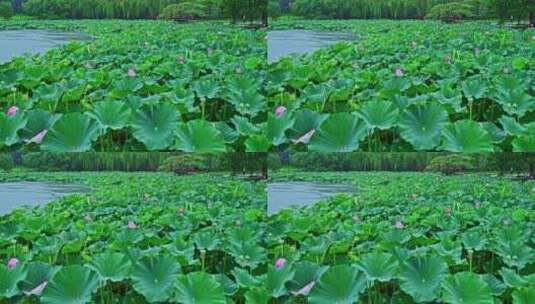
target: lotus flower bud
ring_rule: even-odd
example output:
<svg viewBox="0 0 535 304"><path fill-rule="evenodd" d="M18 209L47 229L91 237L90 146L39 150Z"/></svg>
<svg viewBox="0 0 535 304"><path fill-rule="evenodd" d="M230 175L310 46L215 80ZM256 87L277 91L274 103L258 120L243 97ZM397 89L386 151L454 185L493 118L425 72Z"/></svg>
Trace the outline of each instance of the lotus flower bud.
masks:
<svg viewBox="0 0 535 304"><path fill-rule="evenodd" d="M402 221L398 219L397 221L396 219L395 225L394 225L396 229L403 229L404 227L404 225Z"/></svg>
<svg viewBox="0 0 535 304"><path fill-rule="evenodd" d="M286 111L286 107L282 106L280 106L276 108L275 113L277 117L279 117L283 116L283 115Z"/></svg>
<svg viewBox="0 0 535 304"><path fill-rule="evenodd" d="M286 259L282 258L280 258L276 260L275 265L276 268L280 268L279 269L284 267L286 263Z"/></svg>
<svg viewBox="0 0 535 304"><path fill-rule="evenodd" d="M127 226L130 229L135 229L137 228L137 224L134 221L130 220L129 219Z"/></svg>
<svg viewBox="0 0 535 304"><path fill-rule="evenodd" d="M404 76L404 74L401 68L396 68L395 72L395 76L400 77Z"/></svg>
<svg viewBox="0 0 535 304"><path fill-rule="evenodd" d="M20 109L16 106L12 106L9 108L8 109L6 113L7 116L14 116L19 110Z"/></svg>
<svg viewBox="0 0 535 304"><path fill-rule="evenodd" d="M17 265L19 261L17 258L13 258L9 259L9 260L7 264L7 269L10 270L14 269Z"/></svg>
<svg viewBox="0 0 535 304"><path fill-rule="evenodd" d="M130 77L136 77L137 73L136 73L135 69L131 68L129 68L127 72L127 75Z"/></svg>

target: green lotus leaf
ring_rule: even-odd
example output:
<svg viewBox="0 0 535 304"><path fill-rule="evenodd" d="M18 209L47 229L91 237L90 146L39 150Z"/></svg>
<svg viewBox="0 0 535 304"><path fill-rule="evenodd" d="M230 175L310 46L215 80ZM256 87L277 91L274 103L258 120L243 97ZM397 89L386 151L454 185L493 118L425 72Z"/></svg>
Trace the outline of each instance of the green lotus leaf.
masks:
<svg viewBox="0 0 535 304"><path fill-rule="evenodd" d="M308 146L311 151L330 152L350 152L358 149L360 141L366 136L368 129L365 122L359 119L355 114L349 113L337 113L329 116L321 125L317 132L312 137Z"/></svg>
<svg viewBox="0 0 535 304"><path fill-rule="evenodd" d="M502 268L499 272L500 276L501 275L502 279L506 286L514 288L518 288L527 286L528 282L528 280L524 277L520 275L514 270L506 268Z"/></svg>
<svg viewBox="0 0 535 304"><path fill-rule="evenodd" d="M460 113L462 110L462 94L458 91L453 88L450 84L444 83L446 84L441 85L440 90L435 93L434 96L440 103L446 106L450 106L455 112Z"/></svg>
<svg viewBox="0 0 535 304"><path fill-rule="evenodd" d="M442 299L447 303L454 304L463 304L467 303L476 304L493 304L494 302L490 289L487 283L476 274L469 272L461 272L453 275L449 275L442 285L443 291Z"/></svg>
<svg viewBox="0 0 535 304"><path fill-rule="evenodd" d="M39 101L37 102L54 103L58 103L63 95L64 88L58 83L48 84L42 85L36 89L33 93L32 99Z"/></svg>
<svg viewBox="0 0 535 304"><path fill-rule="evenodd" d="M361 270L367 277L368 281L373 282L377 280L381 282L387 282L391 280L396 274L400 265L393 255L386 253L376 251L371 253L364 255L357 265L357 268Z"/></svg>
<svg viewBox="0 0 535 304"><path fill-rule="evenodd" d="M28 112L27 117L27 124L21 132L21 137L27 140L29 140L44 130L49 130L57 121L61 116L61 114L53 114L47 111L40 109L36 109Z"/></svg>
<svg viewBox="0 0 535 304"><path fill-rule="evenodd" d="M123 254L117 252L107 251L103 253L94 257L88 267L92 269L98 273L102 281L106 281L109 280L113 282L118 282L122 281L129 275L131 268L131 263L129 259Z"/></svg>
<svg viewBox="0 0 535 304"><path fill-rule="evenodd" d="M239 268L234 268L231 272L239 286L245 288L250 288L253 286L257 286L261 284L260 280L256 277L252 276L247 270Z"/></svg>
<svg viewBox="0 0 535 304"><path fill-rule="evenodd" d="M223 288L219 282L211 275L203 272L195 272L184 275L180 275L175 285L176 289L174 299L180 303L189 304L227 304Z"/></svg>
<svg viewBox="0 0 535 304"><path fill-rule="evenodd" d="M514 152L535 152L535 137L521 136L516 138L512 141L513 151Z"/></svg>
<svg viewBox="0 0 535 304"><path fill-rule="evenodd" d="M303 261L295 264L295 273L293 277L289 283L288 282L288 287L292 292L296 292L300 290L311 282L316 282L322 274L327 268L326 266L322 266L308 261Z"/></svg>
<svg viewBox="0 0 535 304"><path fill-rule="evenodd" d="M506 137L506 133L495 125L494 123L490 122L484 122L479 124L488 132L492 139L493 143L501 143Z"/></svg>
<svg viewBox="0 0 535 304"><path fill-rule="evenodd" d="M357 303L359 295L365 288L366 280L365 275L357 270L355 267L348 265L337 265L329 268L322 274L318 282L314 287L308 297L310 304L339 303Z"/></svg>
<svg viewBox="0 0 535 304"><path fill-rule="evenodd" d="M361 118L367 123L370 129L377 128L383 130L389 129L397 122L399 111L393 103L389 101L379 100L377 101L372 101L368 102L361 108L359 113Z"/></svg>
<svg viewBox="0 0 535 304"><path fill-rule="evenodd" d="M524 91L524 84L522 80L518 79L511 75L504 75L498 79L495 88L496 90L492 96L496 102L502 106L502 109L510 115L515 115L521 118L528 112L535 110L535 100Z"/></svg>
<svg viewBox="0 0 535 304"><path fill-rule="evenodd" d="M271 143L267 137L263 135L251 135L250 137L246 139L245 143L244 143L246 147L246 152L268 152L271 146Z"/></svg>
<svg viewBox="0 0 535 304"><path fill-rule="evenodd" d="M401 131L401 137L413 145L416 150L422 150L431 149L435 147L439 144L441 131L448 121L448 115L445 109L440 104L430 104L426 105L419 105L411 106L402 113L399 124Z"/></svg>
<svg viewBox="0 0 535 304"><path fill-rule="evenodd" d="M249 289L245 294L246 303L257 304L268 304L271 297L270 296L268 291L264 288L256 287L252 287L254 288Z"/></svg>
<svg viewBox="0 0 535 304"><path fill-rule="evenodd" d="M35 292L34 290L43 284L48 284L55 274L60 268L56 266L52 266L41 262L35 262L27 264L27 275L25 279L21 282L20 287L24 293L28 294L32 294L32 291Z"/></svg>
<svg viewBox="0 0 535 304"><path fill-rule="evenodd" d="M172 144L172 140L180 118L178 111L170 104L166 103L155 105L145 105L138 110L133 120L132 125L134 132L133 134L135 138L144 144L150 150L158 150L165 149Z"/></svg>
<svg viewBox="0 0 535 304"><path fill-rule="evenodd" d="M246 117L238 116L234 116L231 120L239 134L242 135L248 136L255 133L259 131L257 127L249 121Z"/></svg>
<svg viewBox="0 0 535 304"><path fill-rule="evenodd" d="M98 283L98 276L96 273L89 269L80 265L63 266L59 271L57 271L50 282L45 289L41 298L41 302L47 304L82 304L92 302L92 293L97 289Z"/></svg>
<svg viewBox="0 0 535 304"><path fill-rule="evenodd" d="M497 279L494 275L490 274L485 274L480 277L489 285L489 287L493 295L498 296L502 295L505 291L507 287L504 283Z"/></svg>
<svg viewBox="0 0 535 304"><path fill-rule="evenodd" d="M166 301L170 298L172 291L172 287L179 274L180 268L179 264L170 257L164 256L158 257L144 257L135 264L133 270L131 277L134 289L140 294L144 296L149 302L161 302Z"/></svg>
<svg viewBox="0 0 535 304"><path fill-rule="evenodd" d="M442 283L445 278L448 271L448 266L439 256L427 256L425 257L413 257L406 261L406 263L402 265L399 277L401 284L401 289L412 297L417 302L423 302L432 301L438 298L438 294Z"/></svg>
<svg viewBox="0 0 535 304"><path fill-rule="evenodd" d="M271 113L268 115L267 126L267 137L270 142L275 146L281 145L287 141L286 133L294 124L295 120L290 114L286 113L281 116L277 116Z"/></svg>
<svg viewBox="0 0 535 304"><path fill-rule="evenodd" d="M474 152L493 152L494 150L492 143L492 139L488 132L476 122L469 120L460 120L446 126L443 132L443 142L441 148L446 151L471 153Z"/></svg>
<svg viewBox="0 0 535 304"><path fill-rule="evenodd" d="M255 90L247 90L245 91L235 92L231 92L227 94L228 102L232 104L237 112L243 115L251 115L249 116L254 117L266 108L266 104L265 97L259 93Z"/></svg>
<svg viewBox="0 0 535 304"><path fill-rule="evenodd" d="M313 111L309 109L303 109L296 111L293 115L295 121L288 133L291 138L295 140L301 137L306 134L312 130L317 130L322 123L328 116L328 114L324 114Z"/></svg>
<svg viewBox="0 0 535 304"><path fill-rule="evenodd" d="M466 81L462 82L461 86L465 97L469 99L479 99L483 97L487 90L487 86L486 85L481 79L477 78L473 78Z"/></svg>
<svg viewBox="0 0 535 304"><path fill-rule="evenodd" d="M176 131L177 140L173 148L186 152L206 153L215 152L226 152L226 147L225 140L223 136L213 124L204 120L193 120L181 124Z"/></svg>
<svg viewBox="0 0 535 304"><path fill-rule="evenodd" d="M310 85L304 88L302 92L303 94L303 98L306 102L307 103L319 103L321 104L326 102L332 92L332 89L328 84L324 83L320 83L322 84L314 85Z"/></svg>
<svg viewBox="0 0 535 304"><path fill-rule="evenodd" d="M482 236L480 232L476 231L467 231L461 235L461 240L463 244L466 249L470 249L478 251L483 249L487 243L487 241L484 236Z"/></svg>
<svg viewBox="0 0 535 304"><path fill-rule="evenodd" d="M192 235L192 239L196 246L198 250L205 250L209 251L214 250L218 247L221 242L221 239L217 237L217 235L213 232L215 231L207 230L203 230L205 231L200 231Z"/></svg>
<svg viewBox="0 0 535 304"><path fill-rule="evenodd" d="M524 135L527 130L525 126L518 122L513 118L508 116L503 116L498 120L507 134L517 136Z"/></svg>
<svg viewBox="0 0 535 304"><path fill-rule="evenodd" d="M99 132L99 127L97 123L88 116L80 113L70 113L62 116L53 126L48 132L41 145L42 150L53 152L84 152L90 150L93 142L97 139Z"/></svg>
<svg viewBox="0 0 535 304"><path fill-rule="evenodd" d="M194 81L191 85L192 89L194 90L198 97L202 98L211 99L215 98L219 92L220 87L218 82L210 78L206 78L196 81Z"/></svg>
<svg viewBox="0 0 535 304"><path fill-rule="evenodd" d="M20 294L20 291L17 285L24 280L27 274L26 268L20 265L10 270L6 266L2 264L0 266L0 299L5 298L10 298Z"/></svg>
<svg viewBox="0 0 535 304"><path fill-rule="evenodd" d="M535 289L531 288L521 288L523 289L516 290L512 293L513 303L514 304L531 304L535 298Z"/></svg>
<svg viewBox="0 0 535 304"><path fill-rule="evenodd" d="M19 138L18 133L21 130L26 126L27 122L27 118L19 111L18 113L12 116L8 116L2 112L0 114L0 148L4 146L10 146L15 144L19 142Z"/></svg>
<svg viewBox="0 0 535 304"><path fill-rule="evenodd" d="M86 113L91 117L97 121L100 125L101 129L105 130L109 128L113 130L118 130L124 128L129 122L131 113L131 109L124 102L116 100L111 101L103 101L96 103L92 112Z"/></svg>
<svg viewBox="0 0 535 304"><path fill-rule="evenodd" d="M232 296L237 292L239 288L237 283L235 282L225 274L224 273L220 273L220 274L215 275L216 280L220 283L223 288L224 292L224 294L228 296Z"/></svg>
<svg viewBox="0 0 535 304"><path fill-rule="evenodd" d="M262 286L265 287L269 294L274 298L278 298L289 294L289 293L285 285L294 277L295 271L292 266L287 264L283 267L277 268L271 265L269 267Z"/></svg>
<svg viewBox="0 0 535 304"><path fill-rule="evenodd" d="M226 122L220 121L213 124L216 128L222 135L226 143L232 143L236 141L239 137L240 136L238 131L230 127Z"/></svg>

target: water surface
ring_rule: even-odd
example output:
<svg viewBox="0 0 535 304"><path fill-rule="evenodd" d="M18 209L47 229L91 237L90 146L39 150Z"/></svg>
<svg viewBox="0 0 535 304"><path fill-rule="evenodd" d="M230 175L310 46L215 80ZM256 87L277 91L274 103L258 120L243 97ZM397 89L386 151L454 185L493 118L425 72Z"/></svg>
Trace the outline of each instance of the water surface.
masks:
<svg viewBox="0 0 535 304"><path fill-rule="evenodd" d="M357 37L353 34L345 32L332 32L309 30L276 30L274 31L269 31L267 35L268 55L268 62L271 63L282 57L292 55L301 55L308 52L312 52L320 48L328 46L341 41L348 41L355 40Z"/></svg>
<svg viewBox="0 0 535 304"><path fill-rule="evenodd" d="M55 183L49 182L11 182L7 183L0 183L0 216L8 213L14 209L26 206L31 207L39 206L58 199L69 194L76 193L82 193L89 192L90 188L84 185Z"/></svg>
<svg viewBox="0 0 535 304"><path fill-rule="evenodd" d="M14 57L26 54L35 54L42 53L50 49L67 43L74 40L88 40L92 39L92 36L86 34L74 32L69 32L49 30L9 30L5 31L0 31L0 64L8 62Z"/></svg>
<svg viewBox="0 0 535 304"><path fill-rule="evenodd" d="M269 183L267 187L268 189L268 214L273 214L284 208L288 208L296 206L301 207L310 205L318 201L329 197L339 193L350 193L354 192L354 187L349 184L333 184L310 182L277 182L273 183Z"/></svg>

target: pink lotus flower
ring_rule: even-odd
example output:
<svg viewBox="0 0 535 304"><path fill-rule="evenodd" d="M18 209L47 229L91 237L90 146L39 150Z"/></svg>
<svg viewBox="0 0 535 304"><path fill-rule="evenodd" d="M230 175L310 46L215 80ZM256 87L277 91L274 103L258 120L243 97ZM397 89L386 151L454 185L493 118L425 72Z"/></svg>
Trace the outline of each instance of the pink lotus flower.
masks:
<svg viewBox="0 0 535 304"><path fill-rule="evenodd" d="M131 68L129 68L127 74L130 77L136 77L137 73L136 73L135 69Z"/></svg>
<svg viewBox="0 0 535 304"><path fill-rule="evenodd" d="M26 140L27 143L33 143L40 144L46 135L48 131L47 129L44 129L29 140Z"/></svg>
<svg viewBox="0 0 535 304"><path fill-rule="evenodd" d="M19 110L20 109L16 106L12 106L7 110L6 115L9 116L14 116Z"/></svg>
<svg viewBox="0 0 535 304"><path fill-rule="evenodd" d="M284 267L286 263L286 259L282 258L280 258L276 260L275 265L276 268L280 268L279 269Z"/></svg>
<svg viewBox="0 0 535 304"><path fill-rule="evenodd" d="M403 229L404 227L404 225L402 221L398 219L399 220L396 220L395 224L395 228L398 229Z"/></svg>
<svg viewBox="0 0 535 304"><path fill-rule="evenodd" d="M313 135L314 135L316 130L314 129L311 130L296 140L291 139L295 143L300 143L307 144L310 140Z"/></svg>
<svg viewBox="0 0 535 304"><path fill-rule="evenodd" d="M85 217L84 215L84 220L87 222L92 222L93 220L91 216L90 215L86 215Z"/></svg>
<svg viewBox="0 0 535 304"><path fill-rule="evenodd" d="M48 284L48 281L44 281L33 289L29 291L24 291L24 294L28 296L34 295L36 296L40 296Z"/></svg>
<svg viewBox="0 0 535 304"><path fill-rule="evenodd" d="M300 295L307 296L315 285L315 281L311 281L311 282L304 286L304 287L297 291L292 291L291 293L294 295Z"/></svg>
<svg viewBox="0 0 535 304"><path fill-rule="evenodd" d="M281 117L286 111L286 107L282 106L280 106L276 108L275 113L277 117Z"/></svg>
<svg viewBox="0 0 535 304"><path fill-rule="evenodd" d="M401 68L396 68L395 72L395 76L400 77L404 76L404 74Z"/></svg>
<svg viewBox="0 0 535 304"><path fill-rule="evenodd" d="M136 223L134 221L130 220L129 219L127 226L130 229L136 229L137 227Z"/></svg>
<svg viewBox="0 0 535 304"><path fill-rule="evenodd" d="M19 261L17 258L13 258L9 259L9 260L7 264L7 269L10 270L14 269L17 265Z"/></svg>

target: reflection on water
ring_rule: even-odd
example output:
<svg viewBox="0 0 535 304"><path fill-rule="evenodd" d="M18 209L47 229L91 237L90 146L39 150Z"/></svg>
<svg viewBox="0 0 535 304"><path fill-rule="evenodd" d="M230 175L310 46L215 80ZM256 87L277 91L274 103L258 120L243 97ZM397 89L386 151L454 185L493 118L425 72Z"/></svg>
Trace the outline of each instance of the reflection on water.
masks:
<svg viewBox="0 0 535 304"><path fill-rule="evenodd" d="M74 40L89 40L93 38L87 34L72 32L67 32L48 30L9 30L7 31L0 31L0 63L5 63L11 60L13 57L25 54L35 54L45 52L47 50Z"/></svg>
<svg viewBox="0 0 535 304"><path fill-rule="evenodd" d="M317 49L328 46L337 42L347 40L347 41L354 40L357 38L354 34L349 33L331 32L308 30L278 30L274 31L269 31L267 35L268 55L268 62L271 63L279 59L279 58L293 54L300 55L317 50Z"/></svg>
<svg viewBox="0 0 535 304"><path fill-rule="evenodd" d="M281 209L293 206L306 206L314 203L320 200L339 193L349 193L354 192L353 186L348 184L332 184L308 182L277 182L268 184L268 214L272 214L275 213Z"/></svg>
<svg viewBox="0 0 535 304"><path fill-rule="evenodd" d="M16 208L24 206L34 207L39 205L43 205L49 202L60 198L71 193L82 193L89 192L90 188L86 186L73 184L67 184L44 182L10 182L8 183L0 183L0 215L6 214Z"/></svg>

